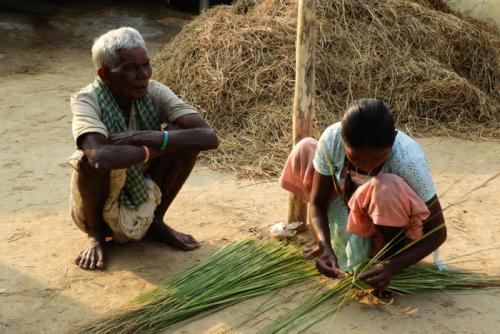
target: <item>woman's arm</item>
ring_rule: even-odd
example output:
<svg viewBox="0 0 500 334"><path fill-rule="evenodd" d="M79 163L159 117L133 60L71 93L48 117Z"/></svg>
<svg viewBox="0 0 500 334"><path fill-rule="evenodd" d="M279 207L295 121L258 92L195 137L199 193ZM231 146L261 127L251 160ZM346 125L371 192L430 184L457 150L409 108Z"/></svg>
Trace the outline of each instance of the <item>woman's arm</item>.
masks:
<svg viewBox="0 0 500 334"><path fill-rule="evenodd" d="M375 288L383 288L387 286L392 276L407 267L416 263L430 254L440 246L446 239L447 235L447 231L440 203L436 194L431 200L426 203L430 211L430 215L423 225L423 232L424 234L436 229L432 234L430 234L404 251L394 257L375 266L370 270L361 274L359 278Z"/></svg>
<svg viewBox="0 0 500 334"><path fill-rule="evenodd" d="M331 244L329 224L328 225L327 212L328 204L334 188L332 176L323 175L315 171L314 173L311 193L310 212L311 227L313 232L314 237L320 249L320 254L316 261L316 268L323 274L330 277L337 277L343 275L338 268L337 260Z"/></svg>

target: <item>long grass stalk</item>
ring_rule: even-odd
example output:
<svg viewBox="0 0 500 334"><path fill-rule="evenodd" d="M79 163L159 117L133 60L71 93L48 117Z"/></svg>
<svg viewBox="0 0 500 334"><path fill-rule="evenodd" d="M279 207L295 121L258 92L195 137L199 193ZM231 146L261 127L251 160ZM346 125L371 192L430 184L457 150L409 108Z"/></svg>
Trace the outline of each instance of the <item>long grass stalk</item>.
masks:
<svg viewBox="0 0 500 334"><path fill-rule="evenodd" d="M293 311L277 320L272 324L261 331L262 334L269 334L276 333L280 331L286 332L295 327L298 323L302 321L306 315L310 315L327 302L334 305L337 304L337 299L342 298L350 287L351 278L346 278L339 281L336 285L322 293L318 296L309 300L309 301L303 304Z"/></svg>
<svg viewBox="0 0 500 334"><path fill-rule="evenodd" d="M279 243L268 241L250 239L234 243L220 250L205 260L167 281L154 290L139 297L123 310L112 314L78 329L76 333L91 333L95 334L156 333L180 322L211 310L215 310L251 298L276 291L282 288L303 282L318 274L310 262L304 260L300 250L292 246L285 246Z"/></svg>
<svg viewBox="0 0 500 334"><path fill-rule="evenodd" d="M376 255L356 268L354 274L342 279L331 289L319 296L310 299L291 312L264 329L261 333L268 333L287 332L299 323L306 323L299 331L301 333L308 329L318 322L331 315L336 315L349 300L349 296L356 290L366 292L372 288L357 278L357 274L370 269L383 259L390 259L398 255L414 245L445 227L444 223L431 229L415 240L386 256L405 236L403 229L389 242L383 246ZM409 267L393 276L388 287L389 291L401 294L409 294L453 290L464 290L477 288L500 287L500 276L492 276L466 271L446 271L442 272L429 266L415 265ZM442 211L429 218L425 222L431 221L437 215L442 213ZM437 200L437 196L429 206L433 206ZM334 174L331 169L332 179Z"/></svg>
<svg viewBox="0 0 500 334"><path fill-rule="evenodd" d="M330 316L335 317L346 304L352 300L351 296L358 295L354 292L364 292L368 293L369 287L354 276L348 276L338 281L336 285L318 296L309 299L287 314L277 320L259 332L264 334L283 333L293 330L302 333L317 323ZM389 291L399 294L411 294L450 291L459 291L483 288L500 287L500 275L493 276L467 271L446 271L442 272L428 265L413 265L393 276L388 287Z"/></svg>

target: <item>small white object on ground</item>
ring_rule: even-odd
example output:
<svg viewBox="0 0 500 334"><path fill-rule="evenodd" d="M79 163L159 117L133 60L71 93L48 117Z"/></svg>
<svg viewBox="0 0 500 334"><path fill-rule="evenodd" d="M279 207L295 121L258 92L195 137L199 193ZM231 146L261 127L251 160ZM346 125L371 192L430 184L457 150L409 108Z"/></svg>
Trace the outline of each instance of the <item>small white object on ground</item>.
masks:
<svg viewBox="0 0 500 334"><path fill-rule="evenodd" d="M448 271L448 267L440 260L440 255L439 248L435 250L433 256L434 263L438 270L441 271Z"/></svg>
<svg viewBox="0 0 500 334"><path fill-rule="evenodd" d="M279 240L295 238L296 232L294 229L290 228L291 223L287 226L284 222L279 222L270 227L270 232L271 236Z"/></svg>

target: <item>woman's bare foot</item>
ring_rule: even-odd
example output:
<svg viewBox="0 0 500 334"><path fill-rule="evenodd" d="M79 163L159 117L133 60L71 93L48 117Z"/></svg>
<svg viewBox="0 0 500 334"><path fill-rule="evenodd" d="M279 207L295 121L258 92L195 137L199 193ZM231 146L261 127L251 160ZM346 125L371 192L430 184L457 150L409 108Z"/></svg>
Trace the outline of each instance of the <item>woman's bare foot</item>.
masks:
<svg viewBox="0 0 500 334"><path fill-rule="evenodd" d="M105 258L104 244L104 240L100 241L93 237L89 236L87 247L81 252L75 260L75 264L85 270L104 269L106 265Z"/></svg>
<svg viewBox="0 0 500 334"><path fill-rule="evenodd" d="M153 221L145 237L145 238L149 240L161 242L166 244L170 246L181 250L188 251L194 250L200 246L198 242L190 235L179 232L170 227L161 221Z"/></svg>

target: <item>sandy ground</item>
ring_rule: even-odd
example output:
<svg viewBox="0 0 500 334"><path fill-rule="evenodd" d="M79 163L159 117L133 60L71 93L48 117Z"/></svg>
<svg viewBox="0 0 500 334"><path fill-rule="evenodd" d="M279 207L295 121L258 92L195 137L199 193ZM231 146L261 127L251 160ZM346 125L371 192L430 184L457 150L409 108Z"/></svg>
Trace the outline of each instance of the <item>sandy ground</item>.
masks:
<svg viewBox="0 0 500 334"><path fill-rule="evenodd" d="M487 20L493 22L500 29L500 2L497 0L448 0L447 2L455 9L465 13L475 18L482 20Z"/></svg>
<svg viewBox="0 0 500 334"><path fill-rule="evenodd" d="M68 212L69 169L64 160L74 151L70 128L69 95L91 81L94 75L89 52L92 38L109 28L125 24L139 27L144 32L152 52L174 35L189 18L187 15L146 7L147 16L129 8L104 8L96 6L84 9L75 7L41 22L31 15L0 11L1 60L0 103L0 246L0 333L67 333L74 324L90 320L120 305L197 262L228 242L250 236L249 228L254 227L263 231L286 216L287 194L279 188L275 180L237 180L233 175L216 172L202 166L197 167L167 214L167 221L176 228L194 235L203 246L194 252L184 253L160 244L142 242L111 247L109 267L105 272L85 272L71 262L85 244L86 238L71 222ZM428 155L449 227L449 238L442 250L444 261L469 253L456 267L479 269L483 272L500 274L500 260L497 254L500 246L500 144L496 142L475 142L444 138L424 138L419 140ZM370 306L353 303L339 314L333 328L331 320L326 320L311 329L310 333L348 332L353 333L499 333L500 289L486 291L399 297L393 305ZM180 333L219 333L235 324L238 318L264 299L257 298L171 330ZM257 328L261 327L278 316L272 312ZM300 302L293 300L278 311L283 312ZM241 332L252 333L256 328L246 327Z"/></svg>

